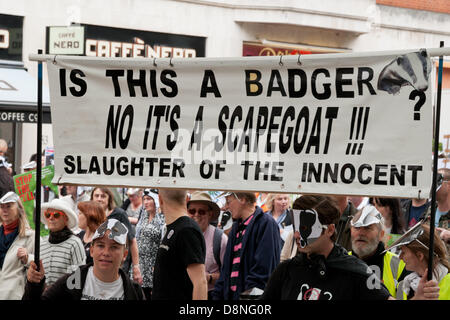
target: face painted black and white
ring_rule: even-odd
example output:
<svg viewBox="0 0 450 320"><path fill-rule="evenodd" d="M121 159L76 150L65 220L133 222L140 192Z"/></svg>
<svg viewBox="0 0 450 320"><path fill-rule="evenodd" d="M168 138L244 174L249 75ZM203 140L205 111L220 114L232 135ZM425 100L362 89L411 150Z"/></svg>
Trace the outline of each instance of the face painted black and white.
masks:
<svg viewBox="0 0 450 320"><path fill-rule="evenodd" d="M328 229L326 225L322 225L319 220L318 214L315 210L311 209L303 210L298 210L294 209L292 210L294 225L294 232L299 232L300 236L300 247L303 248L317 240L321 236L324 229Z"/></svg>

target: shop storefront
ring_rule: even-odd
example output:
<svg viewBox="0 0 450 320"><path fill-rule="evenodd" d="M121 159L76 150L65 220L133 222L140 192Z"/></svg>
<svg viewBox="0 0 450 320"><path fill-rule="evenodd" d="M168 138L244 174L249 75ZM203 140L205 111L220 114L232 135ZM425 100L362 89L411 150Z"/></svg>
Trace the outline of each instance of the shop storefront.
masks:
<svg viewBox="0 0 450 320"><path fill-rule="evenodd" d="M349 52L350 50L341 49L341 48L324 47L316 46L305 44L298 44L275 41L265 40L260 41L262 42L243 42L243 56L270 56L293 55L311 54L332 53L338 53Z"/></svg>
<svg viewBox="0 0 450 320"><path fill-rule="evenodd" d="M8 145L7 159L13 166L13 173L20 173L23 162L27 162L28 159L22 159L22 142L24 138L22 128L23 124L32 123L37 123L37 117L36 108L37 100L37 82L36 78L29 74L22 63L22 37L23 17L0 14L0 138L5 140ZM51 123L50 115L49 98L48 89L43 89L43 123ZM37 145L34 138L34 146Z"/></svg>

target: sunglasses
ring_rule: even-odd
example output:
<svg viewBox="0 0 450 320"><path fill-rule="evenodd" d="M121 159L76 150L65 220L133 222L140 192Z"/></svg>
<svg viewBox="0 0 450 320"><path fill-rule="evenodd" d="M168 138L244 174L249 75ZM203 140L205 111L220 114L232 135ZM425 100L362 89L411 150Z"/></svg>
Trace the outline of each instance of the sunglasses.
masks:
<svg viewBox="0 0 450 320"><path fill-rule="evenodd" d="M48 219L52 216L56 219L58 219L64 215L64 213L59 211L46 211L44 214L45 218Z"/></svg>
<svg viewBox="0 0 450 320"><path fill-rule="evenodd" d="M203 216L207 214L207 213L208 212L203 209L197 209L191 208L193 209L188 209L188 213L191 215L195 215L196 211L200 216Z"/></svg>

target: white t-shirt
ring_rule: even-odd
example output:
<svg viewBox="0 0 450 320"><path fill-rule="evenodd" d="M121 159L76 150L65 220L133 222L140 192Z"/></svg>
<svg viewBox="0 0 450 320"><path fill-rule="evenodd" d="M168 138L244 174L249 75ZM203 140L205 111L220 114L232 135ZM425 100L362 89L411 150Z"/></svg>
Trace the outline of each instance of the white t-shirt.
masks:
<svg viewBox="0 0 450 320"><path fill-rule="evenodd" d="M84 288L83 288L81 300L124 300L124 295L123 282L121 277L114 281L109 283L101 281L97 278L95 276L93 272L93 267L91 266L88 271L88 272Z"/></svg>

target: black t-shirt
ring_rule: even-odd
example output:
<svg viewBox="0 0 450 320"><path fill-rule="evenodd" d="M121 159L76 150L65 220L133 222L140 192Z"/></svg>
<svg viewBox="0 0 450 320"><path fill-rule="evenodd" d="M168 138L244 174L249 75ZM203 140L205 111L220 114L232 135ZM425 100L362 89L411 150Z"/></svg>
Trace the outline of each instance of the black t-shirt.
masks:
<svg viewBox="0 0 450 320"><path fill-rule="evenodd" d="M187 216L183 216L167 226L167 230L158 250L154 270L154 275L152 296L152 300L168 300L172 299L181 300L192 300L193 286L186 269L191 264L200 263L205 264L206 247L203 235L197 223Z"/></svg>
<svg viewBox="0 0 450 320"><path fill-rule="evenodd" d="M267 300L387 300L390 295L387 289L381 284L378 289L370 285L374 283L369 278L369 274L365 275L348 270L338 268L334 268L327 265L325 277L320 277L318 270L314 265L302 262L297 257L290 260L285 261L278 266L271 276L263 294L262 299Z"/></svg>

